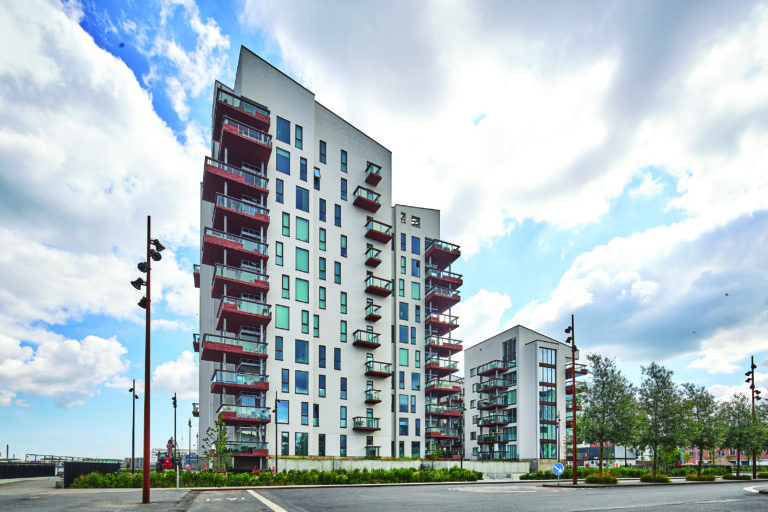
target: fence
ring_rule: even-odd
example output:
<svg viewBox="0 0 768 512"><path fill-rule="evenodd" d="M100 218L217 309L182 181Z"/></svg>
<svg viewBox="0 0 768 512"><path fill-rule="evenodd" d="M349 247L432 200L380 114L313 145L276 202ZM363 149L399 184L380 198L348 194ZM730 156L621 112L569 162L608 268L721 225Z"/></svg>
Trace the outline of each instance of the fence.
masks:
<svg viewBox="0 0 768 512"><path fill-rule="evenodd" d="M120 472L120 462L110 463L88 462L64 462L64 488L68 488L74 481L76 477L93 473L107 474L108 473L116 473Z"/></svg>
<svg viewBox="0 0 768 512"><path fill-rule="evenodd" d="M0 463L0 479L32 478L37 477L44 477L55 476L56 465L45 463Z"/></svg>

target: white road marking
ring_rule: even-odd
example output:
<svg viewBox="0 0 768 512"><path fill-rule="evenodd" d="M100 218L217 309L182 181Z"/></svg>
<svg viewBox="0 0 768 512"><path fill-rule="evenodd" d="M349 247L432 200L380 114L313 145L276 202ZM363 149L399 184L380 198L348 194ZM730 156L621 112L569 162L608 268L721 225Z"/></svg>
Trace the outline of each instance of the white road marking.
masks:
<svg viewBox="0 0 768 512"><path fill-rule="evenodd" d="M755 485L757 486L746 487L742 489L745 490L745 491L753 493L757 493L759 492L758 488L764 487L768 487L768 485Z"/></svg>
<svg viewBox="0 0 768 512"><path fill-rule="evenodd" d="M264 497L260 495L256 492L252 490L248 490L247 492L275 512L287 512L285 509Z"/></svg>
<svg viewBox="0 0 768 512"><path fill-rule="evenodd" d="M496 486L492 487L471 487L449 488L449 491L486 493L524 493L547 492L570 491L570 489L544 488L540 487L520 486Z"/></svg>

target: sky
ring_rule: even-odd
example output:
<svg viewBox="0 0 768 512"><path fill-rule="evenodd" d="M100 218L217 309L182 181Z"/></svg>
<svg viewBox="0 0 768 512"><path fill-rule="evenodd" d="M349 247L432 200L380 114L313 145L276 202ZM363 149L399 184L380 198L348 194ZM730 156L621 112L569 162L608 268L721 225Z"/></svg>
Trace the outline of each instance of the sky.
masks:
<svg viewBox="0 0 768 512"><path fill-rule="evenodd" d="M640 384L640 367L654 360L673 370L676 381L704 385L721 399L741 390L751 355L758 365L756 381L764 391L768 382L768 3L751 1L539 2L499 1L374 2L239 0L53 1L0 2L0 317L0 453L69 455L95 457L130 456L132 378L137 380L137 446L141 446L144 362L144 311L135 306L142 294L130 286L145 251L147 214L152 216L152 234L168 248L153 266L151 446L161 447L173 433L172 394L179 394L178 437L184 447L190 442L188 421L197 392L197 365L191 342L197 327L198 292L193 286L191 266L199 260L199 185L210 136L210 110L214 79L232 85L242 44L314 92L317 100L393 151L393 201L442 210L442 238L462 245L462 257L453 267L465 276L456 335L468 347L518 323L560 340L573 313L578 348L612 357L634 383Z"/></svg>

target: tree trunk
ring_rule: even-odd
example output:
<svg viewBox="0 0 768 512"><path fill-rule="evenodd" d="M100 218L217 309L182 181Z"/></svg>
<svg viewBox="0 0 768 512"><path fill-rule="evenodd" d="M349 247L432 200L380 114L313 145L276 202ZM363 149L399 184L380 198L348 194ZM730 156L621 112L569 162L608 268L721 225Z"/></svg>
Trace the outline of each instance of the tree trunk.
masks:
<svg viewBox="0 0 768 512"><path fill-rule="evenodd" d="M604 444L601 440L600 445L600 449L598 462L599 464L599 469L598 473L601 478L603 475L603 446Z"/></svg>
<svg viewBox="0 0 768 512"><path fill-rule="evenodd" d="M740 474L740 446L737 446L737 462L736 475L739 476Z"/></svg>
<svg viewBox="0 0 768 512"><path fill-rule="evenodd" d="M658 449L657 445L654 445L653 450L652 472L652 476L655 478L656 477L657 467Z"/></svg>
<svg viewBox="0 0 768 512"><path fill-rule="evenodd" d="M703 462L703 447L700 446L698 447L699 451L699 457L697 463L697 477L701 477L702 468Z"/></svg>

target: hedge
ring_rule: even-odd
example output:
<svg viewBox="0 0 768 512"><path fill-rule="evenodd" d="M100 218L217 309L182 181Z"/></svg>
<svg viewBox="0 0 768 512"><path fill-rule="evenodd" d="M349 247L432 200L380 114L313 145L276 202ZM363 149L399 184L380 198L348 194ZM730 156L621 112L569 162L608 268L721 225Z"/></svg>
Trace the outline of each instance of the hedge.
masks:
<svg viewBox="0 0 768 512"><path fill-rule="evenodd" d="M655 478L652 474L645 474L640 477L640 482L655 483L668 483L671 481L667 475L657 474Z"/></svg>
<svg viewBox="0 0 768 512"><path fill-rule="evenodd" d="M615 476L608 474L604 474L602 477L598 475L589 475L584 479L584 483L589 484L616 484L619 482Z"/></svg>
<svg viewBox="0 0 768 512"><path fill-rule="evenodd" d="M752 479L751 475L747 474L742 474L738 475L734 474L724 474L722 478L728 480L752 480Z"/></svg>
<svg viewBox="0 0 768 512"><path fill-rule="evenodd" d="M762 479L768 479L768 472L761 472L757 474L757 478Z"/></svg>
<svg viewBox="0 0 768 512"><path fill-rule="evenodd" d="M715 475L704 475L704 474L698 477L694 474L689 474L684 478L688 481L713 481L717 478L716 477Z"/></svg>

